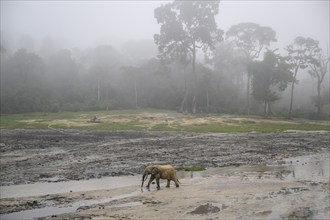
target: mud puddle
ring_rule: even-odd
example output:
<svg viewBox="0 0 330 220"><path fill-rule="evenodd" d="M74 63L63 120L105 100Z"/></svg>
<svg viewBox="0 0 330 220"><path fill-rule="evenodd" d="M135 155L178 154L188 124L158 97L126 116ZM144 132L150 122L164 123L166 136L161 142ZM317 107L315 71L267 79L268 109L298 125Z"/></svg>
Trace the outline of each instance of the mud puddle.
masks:
<svg viewBox="0 0 330 220"><path fill-rule="evenodd" d="M248 198L253 202L258 202L263 198L268 199L273 197L281 201L278 205L273 206L272 210L268 210L259 213L270 214L268 218L282 218L285 209L297 201L299 201L299 197L293 197L292 201L288 200L287 195L291 196L304 191L308 191L314 187L319 187L321 182L329 181L329 174L330 158L329 154L319 154L315 155L297 157L273 162L268 165L250 165L234 167L212 168L199 172L187 172L179 171L178 176L182 184L181 187L193 190L194 185L198 186L199 181L205 181L214 177L220 176L215 183L209 183L213 187L222 187L227 184L248 184L252 183L262 184L290 182L302 182L307 183L302 187L283 187L277 192L273 192L266 195L259 195L254 198ZM45 216L51 216L60 215L64 213L75 213L79 210L88 211L92 206L106 204L106 208L126 209L144 205L141 201L136 199L128 200L133 197L149 195L157 192L154 185L151 188L151 192L146 191L141 194L140 187L141 176L124 176L122 177L109 177L98 179L79 181L72 181L57 183L40 183L5 187L1 187L1 199L6 198L14 198L30 196L41 196L54 193L58 194L63 193L69 194L81 191L105 190L114 190L126 187L131 187L131 192L112 197L102 196L96 199L84 199L84 197L78 197L78 201L68 202L59 206L53 205L38 209L28 210L1 215L0 219L30 219ZM290 212L299 214L304 213L310 214L312 211L314 216L327 216L326 211L318 210L317 212L308 208ZM314 201L314 205L322 206L318 201L322 202L326 201L323 191L318 194L313 193ZM227 201L221 201L221 204L226 204L229 208L231 195L229 193ZM165 190L165 180L161 184L161 189L160 193ZM124 199L129 199L122 202L112 204L110 202ZM210 189L204 188L206 193ZM238 198L238 202L242 198Z"/></svg>
<svg viewBox="0 0 330 220"><path fill-rule="evenodd" d="M0 219L3 220L7 220L28 219L32 219L45 216L55 216L59 214L74 212L78 210L78 209L82 207L105 203L130 197L138 195L141 192L137 191L134 191L134 192L110 198L99 199L91 200L81 200L77 202L71 203L64 207L48 207L37 209L29 210L2 215L0 215ZM132 203L128 203L115 206L113 207L132 207L140 204L137 202L130 202Z"/></svg>
<svg viewBox="0 0 330 220"><path fill-rule="evenodd" d="M88 191L104 189L104 190L130 186L136 185L141 178L140 176L122 176L120 177L106 177L99 179L95 179L75 181L71 181L51 183L44 182L40 183L28 184L17 185L7 186L2 186L0 189L1 195L1 199L6 198L25 197L46 195L49 194L58 194L71 192Z"/></svg>
<svg viewBox="0 0 330 220"><path fill-rule="evenodd" d="M133 192L109 198L81 200L59 206L54 206L54 204L49 203L49 207L40 208L0 215L0 220L23 219L31 219L50 215L55 216L59 214L74 212L83 207L112 202L112 201L124 199L130 197L136 196L142 192L140 187L141 176L106 177L101 179L96 179L76 181L71 181L52 183L41 183L7 186L1 187L1 199L9 198L35 197L56 194L62 194L101 190L113 190L132 186L136 186ZM140 202L129 202L121 204L113 205L114 208L134 207L143 204ZM189 172L178 171L179 178L185 178L187 175L189 178L200 177L202 176L198 173L194 175ZM161 184L165 184L165 180L161 180Z"/></svg>

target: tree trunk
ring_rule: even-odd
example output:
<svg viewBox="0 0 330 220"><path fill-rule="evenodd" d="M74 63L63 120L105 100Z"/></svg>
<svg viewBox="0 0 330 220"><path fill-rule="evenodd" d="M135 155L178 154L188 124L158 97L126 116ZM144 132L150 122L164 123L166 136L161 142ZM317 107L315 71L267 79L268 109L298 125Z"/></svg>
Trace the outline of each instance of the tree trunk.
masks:
<svg viewBox="0 0 330 220"><path fill-rule="evenodd" d="M181 113L185 113L183 114L187 113L188 109L187 108L187 101L188 93L187 84L187 80L185 77L184 86L184 96L179 109L178 111ZM184 75L186 78L186 67L183 68Z"/></svg>
<svg viewBox="0 0 330 220"><path fill-rule="evenodd" d="M181 103L179 111L181 113L186 113L187 111L187 107L186 109L187 103L187 97L185 94L184 97Z"/></svg>
<svg viewBox="0 0 330 220"><path fill-rule="evenodd" d="M135 107L137 110L138 106L138 96L136 83L136 79L134 79L134 85L135 99Z"/></svg>
<svg viewBox="0 0 330 220"><path fill-rule="evenodd" d="M197 84L197 80L195 68L196 56L196 49L195 42L193 43L192 58L192 68L193 86L192 90L193 94L191 95L193 95L192 104L192 113L195 114L196 114L196 94Z"/></svg>
<svg viewBox="0 0 330 220"><path fill-rule="evenodd" d="M297 71L298 73L298 68L296 68L295 71L292 84L291 87L291 95L290 106L289 110L288 119L292 119L292 114L293 102L294 88L296 79Z"/></svg>
<svg viewBox="0 0 330 220"><path fill-rule="evenodd" d="M196 114L196 95L193 96L192 105L192 113L195 114Z"/></svg>
<svg viewBox="0 0 330 220"><path fill-rule="evenodd" d="M292 113L293 101L294 87L295 82L292 82L291 89L291 94L290 105L288 118L291 119L292 119Z"/></svg>
<svg viewBox="0 0 330 220"><path fill-rule="evenodd" d="M267 116L267 118L269 118L273 116L272 107L271 103L272 104L271 102L268 102Z"/></svg>
<svg viewBox="0 0 330 220"><path fill-rule="evenodd" d="M188 109L187 111L187 98L188 94L187 87L187 83L185 80L185 83L184 96L182 101L181 104L179 111L181 113L187 113Z"/></svg>
<svg viewBox="0 0 330 220"><path fill-rule="evenodd" d="M250 115L250 79L251 77L249 73L248 72L247 87L247 114Z"/></svg>
<svg viewBox="0 0 330 220"><path fill-rule="evenodd" d="M206 89L206 111L208 114L209 110L209 95L208 86Z"/></svg>
<svg viewBox="0 0 330 220"><path fill-rule="evenodd" d="M100 79L98 78L97 92L97 100L100 101Z"/></svg>
<svg viewBox="0 0 330 220"><path fill-rule="evenodd" d="M321 117L321 84L322 82L319 76L317 79L317 115L320 120Z"/></svg>

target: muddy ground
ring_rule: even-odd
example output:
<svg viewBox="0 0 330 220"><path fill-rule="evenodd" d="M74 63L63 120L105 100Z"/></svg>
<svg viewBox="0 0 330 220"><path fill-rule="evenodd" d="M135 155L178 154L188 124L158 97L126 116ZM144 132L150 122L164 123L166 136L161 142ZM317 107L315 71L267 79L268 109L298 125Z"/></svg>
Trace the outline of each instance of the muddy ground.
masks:
<svg viewBox="0 0 330 220"><path fill-rule="evenodd" d="M289 179L285 177L292 174L292 170L284 169L280 170L274 169L270 170L267 177L261 177L259 172L246 172L246 167L257 166L279 166L297 162L296 157L310 155L329 155L329 132L253 133L207 134L171 132L100 132L67 130L63 131L49 130L2 130L0 143L1 157L1 186L6 186L44 182L60 182L72 180L85 180L119 176L134 176L142 173L144 165L151 163L171 163L179 172L188 167L199 166L207 168L202 175L195 177L182 175L182 187L141 193L137 188L140 183L140 176L136 177L136 186L127 186L113 190L100 190L73 192L14 198L1 198L1 214L54 206L71 204L77 201L110 198L123 195L132 195L115 200L99 202L95 205L79 206L77 212L56 215L49 212L49 219L139 219L195 219L262 218L289 218L315 216L327 217L330 208L327 204L329 196L318 197L322 204L307 203L316 195L329 195L329 184L328 175L313 183L313 176L303 180ZM291 209L281 212L275 210L274 205L280 206L281 200L286 201L291 194L295 196L290 203ZM225 169L212 174L212 168ZM318 206L317 214L314 206Z"/></svg>

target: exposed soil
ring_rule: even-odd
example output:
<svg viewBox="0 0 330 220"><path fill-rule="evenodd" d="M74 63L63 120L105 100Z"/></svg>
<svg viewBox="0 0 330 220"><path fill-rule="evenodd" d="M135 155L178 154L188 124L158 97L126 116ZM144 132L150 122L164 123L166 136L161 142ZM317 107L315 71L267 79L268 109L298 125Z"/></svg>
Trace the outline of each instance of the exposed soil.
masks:
<svg viewBox="0 0 330 220"><path fill-rule="evenodd" d="M99 190L14 198L1 198L1 214L45 207L51 207L83 200L107 198L133 193L137 195L92 205L81 206L78 211L60 215L50 215L48 219L87 219L91 218L124 219L149 218L166 219L178 217L180 219L221 219L247 217L252 218L279 217L285 213L286 218L315 215L315 211L309 201L314 196L319 193L329 192L329 182L327 178L314 183L310 180L291 180L279 178L290 174L283 171L272 170L267 178L261 178L259 173L247 172L244 168L253 165L280 165L290 163L287 159L305 155L329 154L329 132L256 133L206 134L171 132L99 132L67 130L63 131L49 130L1 130L1 186L42 182L59 182L71 180L85 180L113 176L124 176L141 174L145 165L151 163L170 163L179 171L187 167L198 166L208 168L202 176L193 178L182 177L182 187L166 189L162 186L162 190L142 193L136 193L140 178L138 176L136 186L123 187L115 190ZM280 215L274 208L274 204L280 205L281 201L287 199L292 193L295 197L290 201L291 208ZM330 210L330 206L318 204L323 215ZM321 204L326 204L330 197L321 197ZM212 173L211 167L225 169Z"/></svg>
<svg viewBox="0 0 330 220"><path fill-rule="evenodd" d="M169 132L101 132L69 131L61 132L50 130L1 130L1 185L6 185L30 183L46 181L55 181L78 180L111 176L116 176L140 174L147 163L170 163L179 170L187 167L196 166L213 167L234 166L250 164L259 164L290 157L320 152L329 147L329 132L274 133L268 134L253 133L243 134L204 134Z"/></svg>

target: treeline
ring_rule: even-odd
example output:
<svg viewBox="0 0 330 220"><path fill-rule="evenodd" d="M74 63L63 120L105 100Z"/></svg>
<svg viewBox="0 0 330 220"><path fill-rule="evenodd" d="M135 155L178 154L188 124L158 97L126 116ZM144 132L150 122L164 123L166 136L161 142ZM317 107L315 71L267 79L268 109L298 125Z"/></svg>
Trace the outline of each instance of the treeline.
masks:
<svg viewBox="0 0 330 220"><path fill-rule="evenodd" d="M1 44L1 114L33 112L86 111L123 109L132 108L155 108L176 110L185 113L200 113L258 114L270 117L275 114L290 117L329 118L329 87L327 83L329 59L320 48L317 40L301 37L295 38L291 44L286 47L287 55L280 55L276 49L270 49L270 43L276 41L276 32L270 28L251 23L243 23L233 26L225 33L217 28L209 19L217 13L217 6L214 2L206 8L215 10L204 10L205 15L193 19L200 19L199 24L207 27L185 28L190 17L177 16L176 24L186 24L177 26L167 24L174 20L165 14L178 13L187 6L189 2L171 3L155 10L155 16L161 26L161 34L154 36L159 52L158 56L137 58L133 61L110 45L103 45L90 49L63 49L45 53L36 53L23 48L11 53ZM308 71L317 90L317 94L311 102L315 107L312 111L296 112L294 106L294 90L298 82L297 75L303 70ZM274 110L274 103L281 99L283 91L289 92L290 100L286 105ZM205 55L205 63L196 58ZM203 7L192 5L198 9Z"/></svg>
<svg viewBox="0 0 330 220"><path fill-rule="evenodd" d="M60 50L48 57L43 57L37 54L21 49L10 55L2 51L1 62L1 114L31 112L85 111L137 108L154 108L180 110L183 98L193 83L190 79L191 67L178 64L162 65L159 59L152 58L137 66L126 65L125 57L110 46L100 46L93 49L75 54L69 50ZM213 69L200 63L196 64L197 79L197 101L198 112L228 113L235 114L246 114L246 86L247 78L244 67L233 50L229 50L224 42L215 52ZM250 67L256 69L252 82L253 91L252 93L251 114L263 114L264 101L263 96L272 95L265 93L266 81L275 85L278 81L281 92L291 80L290 75L283 75L283 81L275 77L269 81L267 73L273 74L269 71L265 71L261 68L270 68L277 63L276 58L265 56L265 60ZM327 94L327 90L321 95L323 108L329 105ZM188 100L185 104L188 112L192 103ZM270 62L270 66L259 66L263 62ZM274 93L270 100L279 98ZM286 110L281 113L285 114L289 107L289 102ZM270 51L268 56L273 56ZM186 99L191 101L191 96Z"/></svg>

